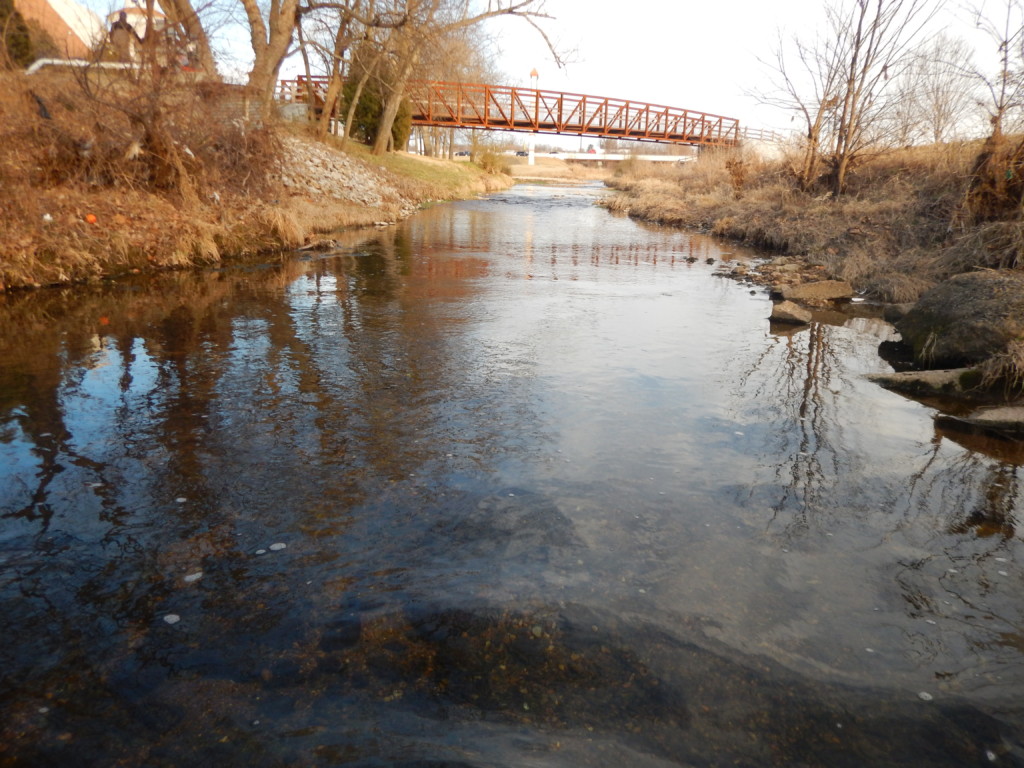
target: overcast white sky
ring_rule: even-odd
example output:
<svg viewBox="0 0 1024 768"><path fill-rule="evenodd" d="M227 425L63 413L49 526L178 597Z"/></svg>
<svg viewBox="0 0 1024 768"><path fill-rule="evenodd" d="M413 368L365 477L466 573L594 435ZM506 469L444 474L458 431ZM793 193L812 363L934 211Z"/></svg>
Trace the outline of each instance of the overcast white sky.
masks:
<svg viewBox="0 0 1024 768"><path fill-rule="evenodd" d="M548 0L543 4L554 19L543 22L551 37L566 49L576 49L575 61L559 71L539 36L519 19L503 19L495 28L502 53L498 64L516 84L530 85L529 71L538 69L538 88L637 100L734 117L750 127L789 128L789 116L760 104L752 92L769 90L770 72L757 59L772 60L780 31L786 38L796 34L808 39L824 23L823 0L713 0L705 3L658 0L628 0L618 3L582 3L577 0ZM965 14L946 13L933 25L951 35L969 37L975 34Z"/></svg>

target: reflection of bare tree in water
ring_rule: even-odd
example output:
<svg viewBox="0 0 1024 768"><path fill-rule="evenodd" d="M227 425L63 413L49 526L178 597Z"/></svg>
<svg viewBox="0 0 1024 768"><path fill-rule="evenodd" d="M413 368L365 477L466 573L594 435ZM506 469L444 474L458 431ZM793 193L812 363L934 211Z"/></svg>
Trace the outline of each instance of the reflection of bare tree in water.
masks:
<svg viewBox="0 0 1024 768"><path fill-rule="evenodd" d="M892 533L898 532L927 555L899 560L894 577L909 618L923 622L905 631L906 648L918 659L936 664L936 677L945 680L961 679L967 685L985 684L1002 678L991 678L993 667L1007 680L1020 671L1024 656L1024 622L1016 588L1011 586L1017 520L1021 502L1020 466L958 446L951 452L941 432L936 432L932 447L920 467L909 476L905 495L894 509L896 524Z"/></svg>
<svg viewBox="0 0 1024 768"><path fill-rule="evenodd" d="M785 536L797 537L824 523L827 515L835 506L834 494L841 471L849 471L857 457L844 450L842 424L838 414L840 394L836 385L843 377L843 364L831 326L814 322L807 330L774 334L763 352L739 379L737 394L754 413L747 418L766 426L767 434L763 457L771 470L774 482L770 486L752 489L752 495L769 494L768 504L773 512L770 527L781 520Z"/></svg>
<svg viewBox="0 0 1024 768"><path fill-rule="evenodd" d="M937 433L927 457L919 469L909 475L900 527L907 527L922 520L929 530L959 535L971 534L980 538L996 537L1005 541L1013 538L1016 531L1018 509L1021 501L1020 466L1014 463L995 460L971 450L964 450L951 457L942 453L943 439L941 433Z"/></svg>
<svg viewBox="0 0 1024 768"><path fill-rule="evenodd" d="M1015 512L1020 496L1020 486L1019 467L1004 463L995 463L975 468L973 474L981 476L980 485L980 496L963 520L954 523L949 529L951 533L968 533L972 531L978 536L984 537L997 536L1003 539L1009 539L1014 536L1016 521ZM969 457L974 463L983 465L987 463L980 460L975 454L965 454L965 459Z"/></svg>

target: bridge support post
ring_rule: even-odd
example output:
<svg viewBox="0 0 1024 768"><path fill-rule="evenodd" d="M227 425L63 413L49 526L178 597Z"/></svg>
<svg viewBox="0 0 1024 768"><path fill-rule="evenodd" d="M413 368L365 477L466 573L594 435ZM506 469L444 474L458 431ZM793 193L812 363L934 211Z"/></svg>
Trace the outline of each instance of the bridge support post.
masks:
<svg viewBox="0 0 1024 768"><path fill-rule="evenodd" d="M528 165L531 166L535 165L535 152L536 134L530 134L528 145Z"/></svg>

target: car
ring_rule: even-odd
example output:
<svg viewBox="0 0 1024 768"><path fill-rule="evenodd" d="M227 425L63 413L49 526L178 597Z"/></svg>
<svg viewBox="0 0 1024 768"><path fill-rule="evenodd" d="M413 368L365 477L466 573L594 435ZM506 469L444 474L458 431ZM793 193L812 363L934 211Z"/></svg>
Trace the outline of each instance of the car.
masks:
<svg viewBox="0 0 1024 768"><path fill-rule="evenodd" d="M466 157L470 156L470 152L466 151L458 151L454 153L456 157Z"/></svg>
<svg viewBox="0 0 1024 768"><path fill-rule="evenodd" d="M529 152L524 150L520 150L515 152L515 156L520 157L527 157L529 156Z"/></svg>

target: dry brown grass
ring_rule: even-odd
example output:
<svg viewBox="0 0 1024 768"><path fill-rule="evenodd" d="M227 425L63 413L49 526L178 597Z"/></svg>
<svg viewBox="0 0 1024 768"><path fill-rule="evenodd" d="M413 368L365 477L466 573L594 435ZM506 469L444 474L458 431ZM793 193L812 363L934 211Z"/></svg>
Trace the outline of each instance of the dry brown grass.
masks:
<svg viewBox="0 0 1024 768"><path fill-rule="evenodd" d="M982 224L954 237L948 246L939 255L937 263L943 271L953 274L977 268L1008 269L1024 269L1024 222L1017 220L1001 221Z"/></svg>
<svg viewBox="0 0 1024 768"><path fill-rule="evenodd" d="M63 283L130 271L216 263L222 256L215 234L221 219L242 217L252 202L272 192L267 170L277 152L273 134L225 117L220 86L200 86L188 81L145 82L120 74L53 71L29 77L17 72L0 75L0 287Z"/></svg>
<svg viewBox="0 0 1024 768"><path fill-rule="evenodd" d="M990 358L982 363L979 368L982 374L982 386L991 387L1003 386L1007 392L1014 392L1019 393L1024 391L1024 340L1018 340L1009 342L1005 351Z"/></svg>
<svg viewBox="0 0 1024 768"><path fill-rule="evenodd" d="M1018 219L990 224L957 234L952 225L963 202L973 164L982 146L979 142L902 149L869 159L851 174L847 194L837 200L826 194L801 192L792 173L798 159L790 149L771 161L738 149L703 153L697 162L669 168L635 168L609 183L624 193L609 202L608 207L642 219L703 230L774 252L805 257L808 261L824 265L829 276L851 281L856 287L886 301L910 302L934 283L950 275L977 267L1020 268L1024 263L1024 228Z"/></svg>
<svg viewBox="0 0 1024 768"><path fill-rule="evenodd" d="M274 171L284 162L282 131L303 130L279 124L261 128L245 120L241 97L231 86L170 77L157 73L148 78L123 73L48 71L33 76L0 71L0 289L81 281L127 272L188 267L299 246L321 234L398 219L417 201L448 199L507 186L511 180L454 164L394 154L373 161L355 144L347 154L350 162L366 166L365 183L380 187L380 204L360 204L322 195L305 196L284 190Z"/></svg>

